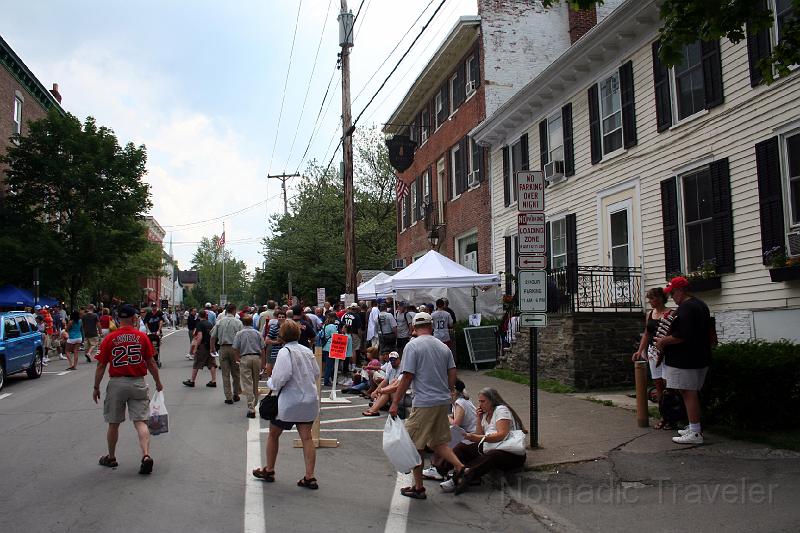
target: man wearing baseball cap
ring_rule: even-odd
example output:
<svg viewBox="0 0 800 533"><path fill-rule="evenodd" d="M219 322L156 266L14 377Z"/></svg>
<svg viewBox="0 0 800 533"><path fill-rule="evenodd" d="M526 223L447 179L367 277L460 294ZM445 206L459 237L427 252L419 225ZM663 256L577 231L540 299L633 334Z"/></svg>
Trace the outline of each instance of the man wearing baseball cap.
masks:
<svg viewBox="0 0 800 533"><path fill-rule="evenodd" d="M673 438L674 442L680 444L703 444L703 439L700 418L700 405L698 392L703 386L711 357L710 329L714 327L707 304L691 294L689 281L683 276L672 278L664 290L679 305L671 324L669 334L657 340L656 345L663 355L657 360L658 365L664 359L663 373L667 388L679 390L685 404L689 423L688 427L679 431L679 435Z"/></svg>
<svg viewBox="0 0 800 533"><path fill-rule="evenodd" d="M149 453L150 434L147 424L149 413L149 390L144 378L148 371L153 375L158 392L163 390L158 369L153 357L154 349L147 335L133 326L138 323L137 310L129 304L122 304L118 309L120 327L105 337L96 356L97 364L92 398L96 404L100 398L100 387L107 365L109 369L109 377L103 409L104 417L108 425L107 439L108 447L108 454L100 458L99 464L108 467L118 467L115 452L120 425L125 419L126 407L137 432L142 455L139 474L151 474L153 467L153 460Z"/></svg>
<svg viewBox="0 0 800 533"><path fill-rule="evenodd" d="M414 394L410 415L406 420L405 427L423 459L426 446L455 467L454 480L457 486L463 473L464 466L449 446L450 436L450 426L448 416L451 400L451 391L455 391L456 377L456 369L452 351L442 342L433 336L433 325L431 316L427 313L417 313L412 322L416 336L405 346L401 367L402 374L389 411L391 416L395 416L409 386L413 386ZM422 464L413 468L414 485L401 489L401 495L415 499L426 499L426 493L423 485Z"/></svg>

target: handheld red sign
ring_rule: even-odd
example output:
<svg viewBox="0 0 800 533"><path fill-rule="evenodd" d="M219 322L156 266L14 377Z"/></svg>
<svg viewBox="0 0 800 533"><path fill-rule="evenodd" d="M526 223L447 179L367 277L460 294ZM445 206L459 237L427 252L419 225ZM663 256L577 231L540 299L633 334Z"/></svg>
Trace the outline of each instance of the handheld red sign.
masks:
<svg viewBox="0 0 800 533"><path fill-rule="evenodd" d="M329 357L336 359L342 360L346 359L347 349L349 338L347 335L339 334L333 334L332 337L331 346L329 352Z"/></svg>

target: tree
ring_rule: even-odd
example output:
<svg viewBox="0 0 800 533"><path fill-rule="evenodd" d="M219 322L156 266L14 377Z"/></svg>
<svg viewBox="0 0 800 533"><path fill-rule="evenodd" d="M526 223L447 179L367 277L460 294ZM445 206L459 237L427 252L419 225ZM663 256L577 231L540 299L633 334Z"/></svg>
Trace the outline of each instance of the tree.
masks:
<svg viewBox="0 0 800 533"><path fill-rule="evenodd" d="M771 11L765 8L767 2L763 0L663 0L660 7L660 14L663 24L659 31L661 46L659 57L669 68L681 62L683 47L698 40L714 40L725 37L734 43L743 41L748 33L753 35L764 29L773 27L773 16ZM776 72L780 77L789 74L792 66L800 63L800 0L784 0L792 3L793 15L782 22L780 42L772 49L771 54L760 62L759 66L767 83L774 81ZM587 9L603 3L603 0L568 0L572 9ZM544 7L551 7L561 0L543 0Z"/></svg>
<svg viewBox="0 0 800 533"><path fill-rule="evenodd" d="M200 305L206 301L217 302L222 291L222 271L223 251L219 244L220 237L215 235L211 238L203 237L192 259L192 269L198 271L198 283L191 292L191 300ZM234 258L229 250L224 250L225 268L225 289L228 302L240 305L251 303L250 281L246 265L243 261Z"/></svg>
<svg viewBox="0 0 800 533"><path fill-rule="evenodd" d="M265 268L256 272L253 291L260 296L282 300L287 293L288 272L292 273L293 292L309 301L315 301L315 288L324 287L327 293L338 295L344 290L344 257L343 184L334 170L323 167L313 160L308 166L298 185L296 196L292 199L290 213L272 217L272 236L264 241ZM396 243L396 210L394 202L394 173L389 163L383 136L376 127L358 133L355 140L354 167L355 222L357 267L361 269L386 269L395 255Z"/></svg>
<svg viewBox="0 0 800 533"><path fill-rule="evenodd" d="M93 297L91 301L109 301L114 297L118 297L121 301L140 302L142 295L142 290L138 280L144 278L160 276L163 269L162 264L163 250L159 244L146 240L135 253L120 260L102 266L95 277L89 281L87 288Z"/></svg>
<svg viewBox="0 0 800 533"><path fill-rule="evenodd" d="M29 123L28 136L16 136L1 161L8 165L6 182L8 189L0 214L3 228L9 228L0 235L0 266L12 281L23 281L34 267L40 267L42 293L54 292L65 296L70 305L75 305L78 292L113 267L123 265L145 247L146 237L141 215L151 207L149 186L141 180L145 172L146 151L144 146L135 147L131 142L121 148L112 129L98 126L90 116L82 124L75 116L52 110L45 119Z"/></svg>

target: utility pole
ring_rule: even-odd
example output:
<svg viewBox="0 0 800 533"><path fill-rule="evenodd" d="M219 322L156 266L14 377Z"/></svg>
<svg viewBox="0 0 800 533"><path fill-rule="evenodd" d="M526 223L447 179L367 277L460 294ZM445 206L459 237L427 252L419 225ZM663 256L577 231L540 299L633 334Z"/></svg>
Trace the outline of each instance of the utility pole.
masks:
<svg viewBox="0 0 800 533"><path fill-rule="evenodd" d="M352 13L348 11L347 0L341 0L341 11L338 17L340 25L340 34L342 82L342 105L343 135L342 139L344 168L343 176L344 188L344 250L345 272L345 293L357 298L356 274L355 267L356 260L355 245L354 211L353 172L352 120L350 86L350 49L353 45L353 27L354 21Z"/></svg>
<svg viewBox="0 0 800 533"><path fill-rule="evenodd" d="M267 175L267 179L277 179L281 180L284 208L284 215L288 215L288 202L286 184L287 180L293 177L300 177L300 174L296 173L292 174L284 174ZM288 295L289 303L293 304L293 290L292 285L291 270L289 270L287 274Z"/></svg>

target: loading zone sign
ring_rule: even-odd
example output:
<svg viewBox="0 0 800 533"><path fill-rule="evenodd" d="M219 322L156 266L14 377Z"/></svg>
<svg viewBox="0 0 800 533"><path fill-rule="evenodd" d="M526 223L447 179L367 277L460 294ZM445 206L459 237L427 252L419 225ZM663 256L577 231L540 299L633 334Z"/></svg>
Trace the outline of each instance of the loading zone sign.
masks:
<svg viewBox="0 0 800 533"><path fill-rule="evenodd" d="M545 208L544 202L545 192L545 182L543 172L539 171L521 171L516 173L518 192L518 210L523 213L540 212L544 212Z"/></svg>
<svg viewBox="0 0 800 533"><path fill-rule="evenodd" d="M522 313L547 313L547 273L543 270L521 270L517 272L519 309Z"/></svg>
<svg viewBox="0 0 800 533"><path fill-rule="evenodd" d="M518 255L546 255L546 234L545 217L544 213L520 213L518 216Z"/></svg>

